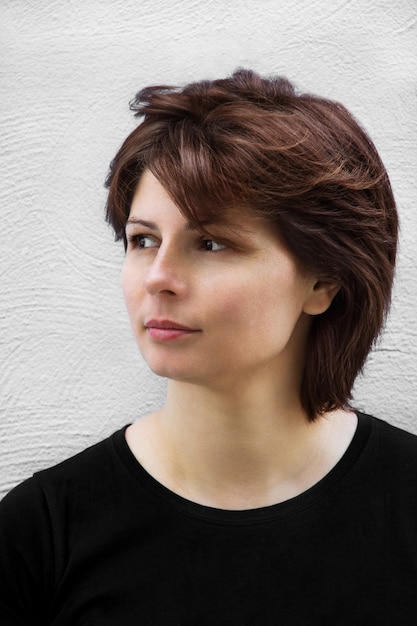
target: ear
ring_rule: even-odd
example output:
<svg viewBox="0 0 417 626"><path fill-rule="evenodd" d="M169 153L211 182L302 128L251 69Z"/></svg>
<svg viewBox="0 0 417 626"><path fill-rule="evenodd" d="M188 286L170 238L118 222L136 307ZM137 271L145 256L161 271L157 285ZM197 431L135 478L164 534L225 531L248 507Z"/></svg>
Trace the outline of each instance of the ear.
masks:
<svg viewBox="0 0 417 626"><path fill-rule="evenodd" d="M339 285L334 282L320 280L315 283L309 295L306 299L303 311L310 315L318 315L326 311L329 307L333 299L339 290Z"/></svg>

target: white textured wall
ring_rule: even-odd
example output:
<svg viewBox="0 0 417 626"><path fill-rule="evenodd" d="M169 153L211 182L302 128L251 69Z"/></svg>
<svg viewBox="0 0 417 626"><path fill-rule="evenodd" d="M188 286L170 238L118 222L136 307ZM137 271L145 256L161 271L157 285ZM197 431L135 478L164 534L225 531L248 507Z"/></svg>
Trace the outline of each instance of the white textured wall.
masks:
<svg viewBox="0 0 417 626"><path fill-rule="evenodd" d="M241 64L263 72L284 73L301 88L343 101L360 119L374 138L390 173L402 221L401 249L393 312L383 342L371 357L363 379L357 384L357 404L390 421L417 431L416 411L417 397L417 350L415 312L417 307L416 132L416 6L414 0L261 0L182 0L1 0L0 5L1 240L0 307L0 494L41 467L55 463L161 404L164 384L146 372L132 339L118 283L123 254L103 220L105 194L102 185L110 159L134 123L127 102L141 86L162 81L175 83L226 74Z"/></svg>

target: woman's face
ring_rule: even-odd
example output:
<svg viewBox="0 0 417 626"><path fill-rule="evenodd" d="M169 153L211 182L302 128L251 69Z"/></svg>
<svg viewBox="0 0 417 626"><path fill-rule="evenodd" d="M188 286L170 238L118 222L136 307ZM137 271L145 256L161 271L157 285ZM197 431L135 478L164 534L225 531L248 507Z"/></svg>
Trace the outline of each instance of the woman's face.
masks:
<svg viewBox="0 0 417 626"><path fill-rule="evenodd" d="M301 376L311 313L321 312L324 305L314 278L308 278L300 272L294 260L267 223L260 222L243 210L233 228L219 224L205 224L212 238L203 235L191 226L151 172L145 172L135 193L126 229L128 247L122 274L123 291L133 331L142 354L152 371L164 377L209 385L234 383L248 376L269 373L275 376L291 368Z"/></svg>

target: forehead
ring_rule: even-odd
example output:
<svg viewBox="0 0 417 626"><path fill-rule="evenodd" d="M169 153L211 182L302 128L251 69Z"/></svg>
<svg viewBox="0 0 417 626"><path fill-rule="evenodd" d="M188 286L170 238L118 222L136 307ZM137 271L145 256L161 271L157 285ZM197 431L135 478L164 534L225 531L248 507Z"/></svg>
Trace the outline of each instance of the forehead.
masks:
<svg viewBox="0 0 417 626"><path fill-rule="evenodd" d="M138 182L134 193L130 210L131 214L135 210L147 204L153 205L162 202L167 203L172 201L166 190L157 179L149 170L145 170Z"/></svg>
<svg viewBox="0 0 417 626"><path fill-rule="evenodd" d="M258 216L247 206L238 205L231 207L218 207L209 214L198 207L193 207L192 213L186 208L178 206L168 192L151 171L145 170L138 183L134 193L127 222L127 224L133 223L137 218L146 214L147 218L177 214L177 218L186 222L189 230L199 229L204 230L209 226L220 225L241 231L254 230L267 224L265 218ZM270 229L272 224L267 222Z"/></svg>

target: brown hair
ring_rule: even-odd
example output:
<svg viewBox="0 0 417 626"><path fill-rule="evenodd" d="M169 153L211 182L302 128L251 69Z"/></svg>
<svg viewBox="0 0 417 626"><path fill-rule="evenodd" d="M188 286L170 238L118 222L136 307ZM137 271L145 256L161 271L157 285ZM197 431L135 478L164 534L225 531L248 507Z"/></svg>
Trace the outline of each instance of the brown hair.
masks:
<svg viewBox="0 0 417 626"><path fill-rule="evenodd" d="M112 163L106 183L109 189L106 216L116 233L116 239L125 239L124 229L134 192L143 170L150 169L188 219L198 225L202 215L220 221L231 207L245 206L276 224L287 246L302 267L322 280L335 281L341 287L326 312L314 317L308 344L301 393L302 403L310 419L326 411L348 406L354 381L382 327L390 302L396 251L398 221L394 198L386 171L373 143L352 115L339 103L307 94L298 94L288 79L277 77L262 77L252 71L240 69L227 79L196 82L183 87L155 86L142 89L131 103L131 109L144 120L125 140Z"/></svg>

